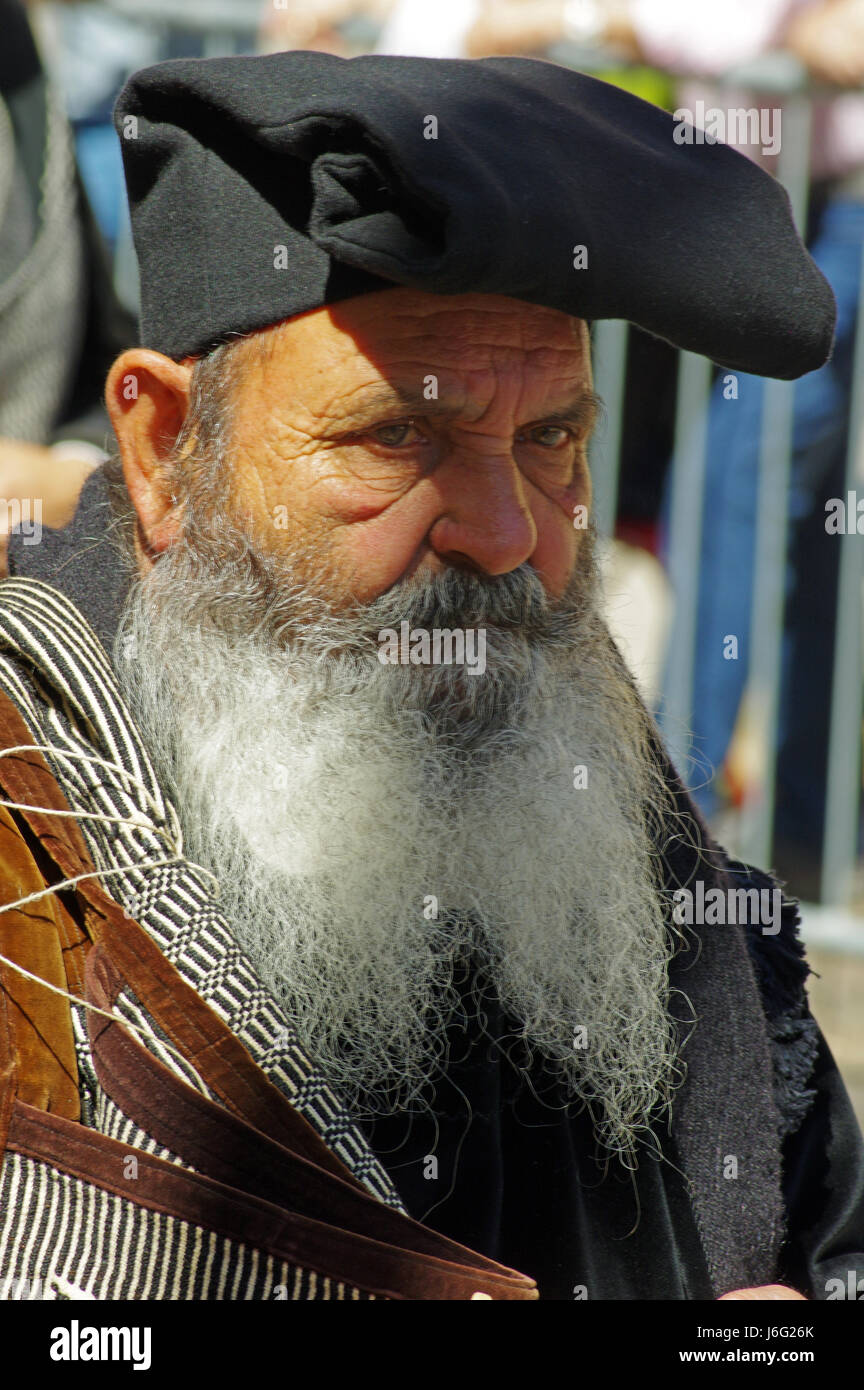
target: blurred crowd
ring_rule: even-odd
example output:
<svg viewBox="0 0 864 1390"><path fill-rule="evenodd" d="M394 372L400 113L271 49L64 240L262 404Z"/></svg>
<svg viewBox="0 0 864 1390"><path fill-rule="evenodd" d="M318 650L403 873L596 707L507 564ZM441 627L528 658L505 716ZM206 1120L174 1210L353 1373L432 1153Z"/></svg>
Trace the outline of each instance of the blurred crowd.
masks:
<svg viewBox="0 0 864 1390"><path fill-rule="evenodd" d="M864 0L724 0L723 5L699 5L690 0L364 0L187 0L182 7L163 0L46 3L0 2L0 533L18 518L12 500L40 499L42 524L60 527L72 517L82 484L110 446L101 390L109 362L136 337L136 290L119 146L110 118L115 97L130 71L164 58L311 47L343 56L372 52L442 57L536 56L579 65L593 52L592 71L672 110L764 106L769 98L745 85L758 59L786 53L809 74L813 110L805 236L838 301L838 335L831 362L796 385L790 467L789 525L773 864L800 896L818 898L839 548L824 524L826 500L843 494L864 241L864 91ZM696 796L710 818L747 795L748 764L739 754L742 700L747 681L764 383L741 375L732 401L718 373L708 408L707 470L693 709ZM676 353L633 329L627 355L617 536L631 556L633 583L661 599L676 400ZM778 152L745 140L741 151L776 172ZM738 660L724 656L727 635L737 636Z"/></svg>

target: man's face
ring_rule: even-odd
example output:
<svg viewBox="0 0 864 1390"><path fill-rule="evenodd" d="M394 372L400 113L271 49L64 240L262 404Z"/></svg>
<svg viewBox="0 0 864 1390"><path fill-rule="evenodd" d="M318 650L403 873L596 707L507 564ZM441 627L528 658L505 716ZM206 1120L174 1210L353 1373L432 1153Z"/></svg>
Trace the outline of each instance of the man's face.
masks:
<svg viewBox="0 0 864 1390"><path fill-rule="evenodd" d="M293 319L266 333L265 351L251 358L232 408L233 503L251 513L261 543L270 535L274 552L304 536L326 557L336 591L331 595L367 602L416 572L432 575L453 566L482 575L503 575L528 561L551 596L560 597L574 568L584 530L573 528L574 508L591 502L586 447L595 416L586 325L560 312L504 297L477 294L446 296L396 289L355 298Z"/></svg>
<svg viewBox="0 0 864 1390"><path fill-rule="evenodd" d="M666 999L669 944L649 824L666 805L651 753L649 725L601 617L590 528L574 527L574 508L591 502L585 454L594 409L585 325L556 312L486 295L437 297L397 289L354 299L269 329L199 374L195 408L189 408L189 368L141 351L119 362L109 383L128 482L151 558L128 597L113 653L124 696L181 818L186 853L219 879L221 908L310 1055L359 1114L423 1106L461 1008L459 973L469 959L543 1063L552 1087L602 1104L611 1141L628 1145L668 1084L674 1061ZM379 638L404 624L411 631L475 630L484 635L485 666L475 672L436 657L382 663ZM124 417L122 384L135 361L153 377ZM573 1046L577 1025L593 1040L587 1053Z"/></svg>

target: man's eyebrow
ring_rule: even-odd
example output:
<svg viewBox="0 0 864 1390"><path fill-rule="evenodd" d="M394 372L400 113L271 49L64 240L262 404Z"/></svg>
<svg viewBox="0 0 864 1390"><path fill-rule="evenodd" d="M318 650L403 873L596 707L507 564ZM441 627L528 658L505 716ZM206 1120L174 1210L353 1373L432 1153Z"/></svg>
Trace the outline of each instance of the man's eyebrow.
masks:
<svg viewBox="0 0 864 1390"><path fill-rule="evenodd" d="M384 410L411 411L428 417L451 418L464 412L464 403L443 397L428 399L422 388L388 383L381 383L368 389L362 396L343 408L334 405L331 417L333 423L343 426L358 428L377 421ZM538 420L568 423L589 432L595 427L602 407L602 399L590 388L580 387L551 408L534 417Z"/></svg>

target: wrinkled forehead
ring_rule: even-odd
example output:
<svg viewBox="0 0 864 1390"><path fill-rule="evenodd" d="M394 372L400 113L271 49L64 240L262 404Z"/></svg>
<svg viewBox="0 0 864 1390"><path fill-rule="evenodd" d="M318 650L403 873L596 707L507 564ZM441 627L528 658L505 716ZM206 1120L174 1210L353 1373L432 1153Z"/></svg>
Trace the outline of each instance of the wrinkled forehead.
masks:
<svg viewBox="0 0 864 1390"><path fill-rule="evenodd" d="M361 295L284 320L256 334L259 361L271 382L292 380L310 390L341 383L346 391L371 379L397 379L401 386L422 385L427 376L470 374L524 368L536 375L569 376L590 386L590 348L588 323L564 312L508 296L475 293L442 295L400 288Z"/></svg>

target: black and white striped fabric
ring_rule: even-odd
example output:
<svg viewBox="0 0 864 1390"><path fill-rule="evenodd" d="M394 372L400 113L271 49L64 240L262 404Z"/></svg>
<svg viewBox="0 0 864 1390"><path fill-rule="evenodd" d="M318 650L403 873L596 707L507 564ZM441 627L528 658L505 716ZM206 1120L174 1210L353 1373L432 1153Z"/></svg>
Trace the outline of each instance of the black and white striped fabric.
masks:
<svg viewBox="0 0 864 1390"><path fill-rule="evenodd" d="M162 790L121 695L108 655L79 610L54 587L32 578L11 578L0 582L0 686L13 700L73 809L105 889L150 935L181 976L229 1026L269 1078L372 1194L400 1212L405 1210L390 1179L354 1121L300 1047L290 1021L262 983L219 909L218 889L210 876L184 858L178 813ZM14 1296L8 1289L42 1289L41 1297L213 1299L243 1298L340 1299L370 1296L282 1264L256 1251L151 1211L10 1152L0 1172L0 1298ZM100 1087L92 1062L83 1008L72 1005L84 1123L110 1137L173 1162L180 1163L121 1112ZM137 1034L163 1063L205 1094L211 1094L197 1073L171 1050L159 1028L127 989L118 998L116 1011L141 1031ZM93 812L115 820L86 819Z"/></svg>
<svg viewBox="0 0 864 1390"><path fill-rule="evenodd" d="M370 1300L376 1296L286 1263L215 1233L141 1206L16 1153L8 1153L0 1177L0 1300L247 1300L270 1299L283 1301Z"/></svg>

